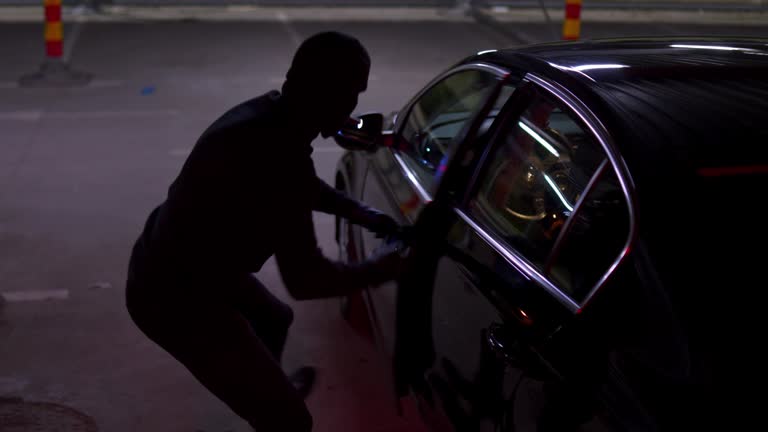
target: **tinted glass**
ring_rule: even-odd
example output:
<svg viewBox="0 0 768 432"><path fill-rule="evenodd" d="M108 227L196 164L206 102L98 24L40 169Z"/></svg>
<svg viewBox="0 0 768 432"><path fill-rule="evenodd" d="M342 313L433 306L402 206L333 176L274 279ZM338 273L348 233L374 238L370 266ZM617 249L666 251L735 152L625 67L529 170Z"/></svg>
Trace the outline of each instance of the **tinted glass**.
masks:
<svg viewBox="0 0 768 432"><path fill-rule="evenodd" d="M591 290L607 271L619 256L628 239L629 231L629 213L624 193L614 172L608 169L588 192L577 212L572 216L571 227L562 241L560 249L553 254L547 274L572 298L578 302L584 301Z"/></svg>
<svg viewBox="0 0 768 432"><path fill-rule="evenodd" d="M498 82L498 76L483 70L467 70L451 75L431 88L413 105L401 134L406 144L406 154L414 164L421 181L428 190L433 186L434 177L442 160L449 152L456 138L483 105L493 88Z"/></svg>
<svg viewBox="0 0 768 432"><path fill-rule="evenodd" d="M481 174L479 190L471 203L470 211L504 239L509 245L538 267L543 268L561 229L569 218L596 169L605 158L596 140L573 116L565 112L548 98L539 95L521 117L509 121L494 139L492 151Z"/></svg>

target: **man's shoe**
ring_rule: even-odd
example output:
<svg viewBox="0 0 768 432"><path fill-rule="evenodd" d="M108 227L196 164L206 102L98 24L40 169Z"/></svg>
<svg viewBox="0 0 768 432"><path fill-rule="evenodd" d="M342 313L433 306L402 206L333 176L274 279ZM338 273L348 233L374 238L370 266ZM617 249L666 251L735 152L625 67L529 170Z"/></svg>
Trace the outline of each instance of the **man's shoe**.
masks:
<svg viewBox="0 0 768 432"><path fill-rule="evenodd" d="M307 398L313 389L316 377L316 368L309 366L304 366L295 371L288 377L289 381L293 384L298 393L305 399Z"/></svg>

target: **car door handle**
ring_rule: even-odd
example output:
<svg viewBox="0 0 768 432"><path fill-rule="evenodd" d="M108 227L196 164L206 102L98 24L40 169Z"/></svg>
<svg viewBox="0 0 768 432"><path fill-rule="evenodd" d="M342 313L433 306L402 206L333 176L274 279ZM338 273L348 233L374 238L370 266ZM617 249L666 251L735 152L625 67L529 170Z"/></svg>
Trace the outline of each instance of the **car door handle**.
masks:
<svg viewBox="0 0 768 432"><path fill-rule="evenodd" d="M492 353L496 354L507 366L523 370L528 376L542 380L553 376L552 371L546 362L537 354L533 351L527 348L524 342L520 341L516 335L511 335L508 327L500 324L495 323L486 329L486 342Z"/></svg>
<svg viewBox="0 0 768 432"><path fill-rule="evenodd" d="M486 342L492 352L499 356L508 362L512 362L516 358L515 353L517 344L511 341L503 325L494 323L490 327L486 329Z"/></svg>

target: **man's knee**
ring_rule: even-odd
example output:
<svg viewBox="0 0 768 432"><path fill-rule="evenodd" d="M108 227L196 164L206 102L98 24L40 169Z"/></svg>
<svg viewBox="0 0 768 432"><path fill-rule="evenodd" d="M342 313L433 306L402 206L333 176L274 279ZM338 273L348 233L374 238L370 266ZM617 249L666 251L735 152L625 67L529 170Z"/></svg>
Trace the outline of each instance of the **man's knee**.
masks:
<svg viewBox="0 0 768 432"><path fill-rule="evenodd" d="M285 305L284 309L282 313L283 317L282 320L282 324L286 329L290 327L292 324L294 320L294 314L293 310L289 305Z"/></svg>
<svg viewBox="0 0 768 432"><path fill-rule="evenodd" d="M133 321L140 329L146 333L146 328L148 325L146 301L141 294L141 289L134 275L130 275L126 283L125 298L124 298L126 310Z"/></svg>
<svg viewBox="0 0 768 432"><path fill-rule="evenodd" d="M294 320L294 313L291 307L287 303L276 307L271 310L268 316L265 316L252 313L246 317L254 330L260 335L271 334L282 335L287 333Z"/></svg>
<svg viewBox="0 0 768 432"><path fill-rule="evenodd" d="M296 412L295 416L292 420L292 427L296 428L292 430L303 432L311 432L313 425L313 420L306 406L302 406L302 409Z"/></svg>
<svg viewBox="0 0 768 432"><path fill-rule="evenodd" d="M265 415L259 415L255 418L249 420L250 426L256 431L271 431L298 432L311 432L313 425L313 419L306 406L302 403L300 406L292 407L284 406L277 410L271 411Z"/></svg>

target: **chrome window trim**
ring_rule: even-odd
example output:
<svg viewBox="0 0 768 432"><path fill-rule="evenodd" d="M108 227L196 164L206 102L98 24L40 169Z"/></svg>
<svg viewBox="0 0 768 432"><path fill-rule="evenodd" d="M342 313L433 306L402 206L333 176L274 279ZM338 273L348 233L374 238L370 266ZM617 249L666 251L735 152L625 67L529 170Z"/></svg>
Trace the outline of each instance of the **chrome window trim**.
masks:
<svg viewBox="0 0 768 432"><path fill-rule="evenodd" d="M422 200L426 203L432 202L432 196L423 186L419 181L416 173L409 167L407 162L404 160L402 155L400 155L398 151L393 151L394 157L401 169L401 170L418 194Z"/></svg>
<svg viewBox="0 0 768 432"><path fill-rule="evenodd" d="M493 74L502 79L508 75L509 71L499 67L484 63L479 62L466 64L449 70L435 78L411 99L404 110L406 113L404 117L407 120L415 103L427 92L440 82L452 75L461 72L471 70L484 70ZM423 201L427 203L433 200L431 195L419 181L418 177L398 151L392 150L394 156L404 175L409 181ZM399 125L394 124L395 133L399 134L407 121ZM395 119L399 120L400 113L397 113Z"/></svg>
<svg viewBox="0 0 768 432"><path fill-rule="evenodd" d="M484 69L489 71L499 76L504 76L510 73L509 71L503 68L493 65L487 63L478 62L474 63L471 63L457 67L451 71L454 73L465 70L472 69Z"/></svg>
<svg viewBox="0 0 768 432"><path fill-rule="evenodd" d="M462 65L451 69L443 73L429 82L406 104L405 108L398 113L398 118L400 113L404 113L403 118L407 120L410 115L414 104L428 91L440 82L452 75L461 72L469 70L484 70L490 72L499 78L503 78L510 73L508 70L490 64L479 62ZM400 133L408 121L405 121L400 124L395 124L395 129L396 133Z"/></svg>
<svg viewBox="0 0 768 432"><path fill-rule="evenodd" d="M634 185L625 162L615 150L610 136L605 127L588 107L563 86L532 73L527 73L524 79L529 81L538 86L564 104L579 117L597 139L608 158L624 193L629 214L629 233L623 249L604 274L585 297L578 305L578 312L585 307L594 296L603 286L607 280L615 271L628 254L637 236L637 222L636 217ZM562 291L556 288L559 293L565 295ZM547 284L554 286L548 279ZM547 289L549 285L542 285Z"/></svg>
<svg viewBox="0 0 768 432"><path fill-rule="evenodd" d="M549 272L554 264L553 257L556 262L564 242L564 241L572 226L575 220L573 217L569 217L561 229L553 246L544 268L545 273L549 273ZM572 215L577 215L581 209L587 197L597 183L602 177L609 163L608 159L604 158L584 189L580 198L574 206L572 213Z"/></svg>
<svg viewBox="0 0 768 432"><path fill-rule="evenodd" d="M483 228L468 215L458 208L454 208L454 212L466 223L490 246L506 259L509 263L519 271L527 278L534 281L548 292L573 313L578 312L581 306L563 292L516 252L505 246L504 242Z"/></svg>

